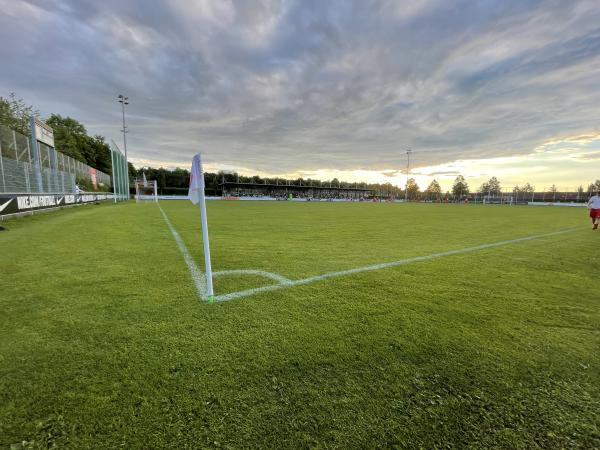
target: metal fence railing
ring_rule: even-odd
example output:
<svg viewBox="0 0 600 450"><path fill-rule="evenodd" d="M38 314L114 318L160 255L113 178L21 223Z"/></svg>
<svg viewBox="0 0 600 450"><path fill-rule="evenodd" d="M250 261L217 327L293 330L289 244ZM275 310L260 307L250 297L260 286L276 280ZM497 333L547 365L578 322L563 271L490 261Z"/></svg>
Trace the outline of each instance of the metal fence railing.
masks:
<svg viewBox="0 0 600 450"><path fill-rule="evenodd" d="M120 200L125 200L129 199L130 195L129 189L130 185L128 173L128 165L125 157L115 142L112 139L110 143L113 178L113 191L115 195L115 201Z"/></svg>
<svg viewBox="0 0 600 450"><path fill-rule="evenodd" d="M74 192L77 179L83 179L91 181L95 178L98 186L107 188L111 186L111 177L107 174L91 167L64 154L38 141L40 167L38 172L34 158L30 138L0 124L0 192L9 193L59 193Z"/></svg>
<svg viewBox="0 0 600 450"><path fill-rule="evenodd" d="M61 193L74 192L76 181L75 175L67 172L42 168L39 172L32 164L25 162L17 162L16 160L0 157L0 192L7 193Z"/></svg>

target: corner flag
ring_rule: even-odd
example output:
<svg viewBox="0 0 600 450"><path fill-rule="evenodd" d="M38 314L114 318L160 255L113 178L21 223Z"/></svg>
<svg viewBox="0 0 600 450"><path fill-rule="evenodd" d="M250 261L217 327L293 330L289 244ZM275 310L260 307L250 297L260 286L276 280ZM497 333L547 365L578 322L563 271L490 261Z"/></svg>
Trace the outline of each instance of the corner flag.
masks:
<svg viewBox="0 0 600 450"><path fill-rule="evenodd" d="M213 293L212 274L208 234L208 230L205 199L205 186L201 158L200 152L193 157L188 197L194 205L199 204L201 219L205 261L207 284L207 293L209 302L212 302Z"/></svg>

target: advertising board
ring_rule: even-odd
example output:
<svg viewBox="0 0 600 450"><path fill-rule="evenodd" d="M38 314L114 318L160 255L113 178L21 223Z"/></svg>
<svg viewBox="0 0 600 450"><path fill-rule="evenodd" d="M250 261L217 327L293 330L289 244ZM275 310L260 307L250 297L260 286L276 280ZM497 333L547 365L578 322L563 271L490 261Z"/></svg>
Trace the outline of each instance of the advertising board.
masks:
<svg viewBox="0 0 600 450"><path fill-rule="evenodd" d="M23 213L37 210L53 208L109 200L113 199L113 193L95 194L87 194L0 194L0 216Z"/></svg>

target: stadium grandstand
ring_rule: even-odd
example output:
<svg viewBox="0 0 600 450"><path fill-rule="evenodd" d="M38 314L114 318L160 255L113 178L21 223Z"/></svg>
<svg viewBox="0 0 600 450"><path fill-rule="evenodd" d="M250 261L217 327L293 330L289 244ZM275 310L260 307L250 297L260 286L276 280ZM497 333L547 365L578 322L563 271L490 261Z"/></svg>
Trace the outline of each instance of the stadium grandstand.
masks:
<svg viewBox="0 0 600 450"><path fill-rule="evenodd" d="M220 190L224 198L249 197L254 197L256 198L265 197L286 199L291 197L298 198L321 200L353 200L357 201L373 199L374 195L373 189L346 187L320 186L304 185L257 183L250 182L222 181L219 185Z"/></svg>

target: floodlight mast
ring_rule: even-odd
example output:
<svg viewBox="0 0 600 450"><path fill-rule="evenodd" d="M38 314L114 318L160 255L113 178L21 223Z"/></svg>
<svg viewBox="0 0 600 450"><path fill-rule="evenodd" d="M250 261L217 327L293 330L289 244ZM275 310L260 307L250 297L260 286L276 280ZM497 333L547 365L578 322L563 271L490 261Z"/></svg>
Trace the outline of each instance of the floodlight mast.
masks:
<svg viewBox="0 0 600 450"><path fill-rule="evenodd" d="M405 187L405 202L408 202L408 183L410 171L410 155L412 152L411 148L406 150L407 158L407 175Z"/></svg>
<svg viewBox="0 0 600 450"><path fill-rule="evenodd" d="M122 124L123 128L120 130L123 134L124 144L124 150L126 165L127 173L128 175L128 166L127 147L126 134L128 131L125 120L125 106L129 104L128 97L120 94L118 96L118 101L122 106Z"/></svg>

